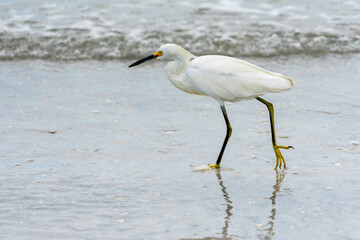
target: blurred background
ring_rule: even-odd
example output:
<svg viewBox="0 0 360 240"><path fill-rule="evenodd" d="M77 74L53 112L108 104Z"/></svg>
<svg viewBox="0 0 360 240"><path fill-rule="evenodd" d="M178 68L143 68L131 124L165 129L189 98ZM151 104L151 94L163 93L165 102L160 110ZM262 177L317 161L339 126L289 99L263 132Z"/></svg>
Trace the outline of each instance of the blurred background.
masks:
<svg viewBox="0 0 360 240"><path fill-rule="evenodd" d="M300 1L288 0L276 1L272 0L236 1L232 0L192 1L152 0L148 1L128 0L114 1L106 0L102 1L90 0L85 2L80 0L68 1L39 1L14 0L14 1L0 1L0 59L30 59L75 60L94 59L98 60L131 58L142 55L164 43L173 42L191 50L196 54L221 54L239 56L261 56L261 57L302 54L356 53L360 51L359 26L360 3L356 1L316 1L308 0Z"/></svg>

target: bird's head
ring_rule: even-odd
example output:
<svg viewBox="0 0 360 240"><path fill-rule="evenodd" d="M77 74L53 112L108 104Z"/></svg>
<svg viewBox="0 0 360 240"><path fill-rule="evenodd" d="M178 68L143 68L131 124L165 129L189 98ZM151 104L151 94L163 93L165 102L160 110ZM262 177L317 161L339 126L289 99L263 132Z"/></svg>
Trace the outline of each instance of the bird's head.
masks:
<svg viewBox="0 0 360 240"><path fill-rule="evenodd" d="M175 44L170 43L166 44L163 44L155 53L136 62L130 65L129 67L133 67L141 64L145 62L150 60L159 58L163 59L172 60L176 58L178 56L189 53L185 49Z"/></svg>

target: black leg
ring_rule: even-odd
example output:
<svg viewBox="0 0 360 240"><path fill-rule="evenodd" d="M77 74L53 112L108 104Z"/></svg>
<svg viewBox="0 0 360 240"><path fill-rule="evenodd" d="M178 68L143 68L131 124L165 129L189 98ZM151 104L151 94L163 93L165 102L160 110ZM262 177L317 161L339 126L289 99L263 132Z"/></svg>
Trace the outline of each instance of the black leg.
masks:
<svg viewBox="0 0 360 240"><path fill-rule="evenodd" d="M215 167L216 168L220 167L221 160L225 149L228 141L231 136L232 132L232 130L226 111L225 106L222 105L220 106L224 117L227 128L227 132L225 138L220 152L215 165L208 165L213 168Z"/></svg>
<svg viewBox="0 0 360 240"><path fill-rule="evenodd" d="M274 121L274 111L272 103L268 102L265 100L259 97L256 98L256 99L266 105L267 108L269 112L270 120L271 131L272 139L272 143L274 147L276 144L275 130Z"/></svg>

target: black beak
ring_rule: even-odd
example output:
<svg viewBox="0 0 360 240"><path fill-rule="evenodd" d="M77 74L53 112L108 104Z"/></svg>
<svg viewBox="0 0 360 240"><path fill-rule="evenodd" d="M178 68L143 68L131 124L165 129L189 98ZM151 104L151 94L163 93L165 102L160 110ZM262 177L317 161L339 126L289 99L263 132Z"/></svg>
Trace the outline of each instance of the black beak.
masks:
<svg viewBox="0 0 360 240"><path fill-rule="evenodd" d="M153 54L140 60L128 66L130 67L128 68L133 67L139 65L147 61L154 59L155 59L159 56L157 56Z"/></svg>

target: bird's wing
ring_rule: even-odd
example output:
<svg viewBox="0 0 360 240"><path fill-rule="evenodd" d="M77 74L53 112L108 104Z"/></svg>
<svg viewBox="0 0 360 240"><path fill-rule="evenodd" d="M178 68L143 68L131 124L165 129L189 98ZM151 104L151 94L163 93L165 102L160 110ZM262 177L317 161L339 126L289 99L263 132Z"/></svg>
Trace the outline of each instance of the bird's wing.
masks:
<svg viewBox="0 0 360 240"><path fill-rule="evenodd" d="M251 98L262 95L267 92L279 92L290 89L292 84L292 80L280 74L273 73L242 60L230 57L211 55L198 57L191 61L185 71L185 73L191 83L201 92L216 99L228 101L238 101L238 100Z"/></svg>

